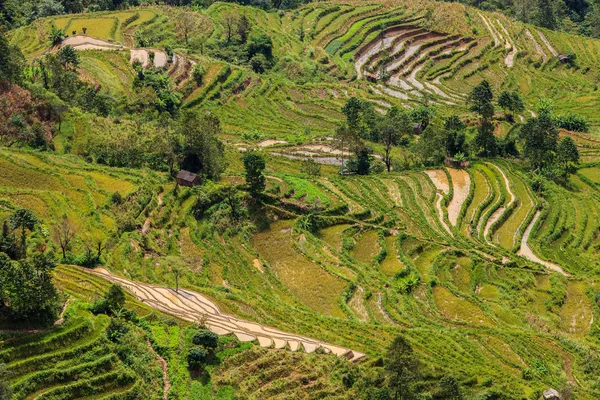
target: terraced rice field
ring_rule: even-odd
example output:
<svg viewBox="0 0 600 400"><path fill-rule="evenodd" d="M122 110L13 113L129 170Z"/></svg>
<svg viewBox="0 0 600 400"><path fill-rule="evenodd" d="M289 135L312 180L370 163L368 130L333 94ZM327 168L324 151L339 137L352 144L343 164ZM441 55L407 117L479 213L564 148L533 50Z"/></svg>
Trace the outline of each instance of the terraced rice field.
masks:
<svg viewBox="0 0 600 400"><path fill-rule="evenodd" d="M92 317L87 312L79 311L69 319L69 323L59 327L52 328L45 332L33 334L0 333L0 360L5 363L12 376L11 383L14 399L24 399L79 398L83 393L97 397L116 396L125 396L135 393L139 386L144 384L136 375L123 364L112 350L109 342L105 335L105 331L109 324L109 318L105 316ZM149 370L154 366L150 363Z"/></svg>

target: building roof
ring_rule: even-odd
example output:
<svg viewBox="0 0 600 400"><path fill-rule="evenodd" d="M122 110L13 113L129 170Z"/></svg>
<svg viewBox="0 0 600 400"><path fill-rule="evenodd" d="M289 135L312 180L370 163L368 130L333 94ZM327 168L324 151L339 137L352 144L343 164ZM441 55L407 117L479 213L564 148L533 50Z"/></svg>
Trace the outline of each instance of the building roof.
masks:
<svg viewBox="0 0 600 400"><path fill-rule="evenodd" d="M180 170L177 175L177 179L178 179L189 182L194 182L194 181L198 176L198 175L189 171L185 170Z"/></svg>

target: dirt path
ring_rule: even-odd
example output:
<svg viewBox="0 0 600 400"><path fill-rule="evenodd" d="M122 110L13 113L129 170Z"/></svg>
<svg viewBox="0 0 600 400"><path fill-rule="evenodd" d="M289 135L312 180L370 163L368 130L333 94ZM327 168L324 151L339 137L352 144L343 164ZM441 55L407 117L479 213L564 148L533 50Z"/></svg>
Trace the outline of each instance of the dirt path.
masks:
<svg viewBox="0 0 600 400"><path fill-rule="evenodd" d="M541 211L538 210L534 216L534 217L526 229L523 235L520 248L517 254L526 258L534 262L542 265L553 271L557 272L565 276L570 276L558 265L547 261L540 258L533 252L528 243L529 237L534 226L541 214Z"/></svg>
<svg viewBox="0 0 600 400"><path fill-rule="evenodd" d="M497 20L498 24L506 36L506 41L505 48L512 50L506 55L505 59L505 63L508 68L512 68L514 64L514 60L518 52L518 50L515 44L510 35L504 26L498 18Z"/></svg>
<svg viewBox="0 0 600 400"><path fill-rule="evenodd" d="M492 37L494 41L494 47L496 47L501 44L501 41L498 34L487 19L487 18L480 13L478 15L480 16L486 26Z"/></svg>
<svg viewBox="0 0 600 400"><path fill-rule="evenodd" d="M558 53L556 49L552 46L543 33L538 30L536 31L545 45L554 57L558 56Z"/></svg>
<svg viewBox="0 0 600 400"><path fill-rule="evenodd" d="M168 400L168 395L171 385L168 373L168 366L166 360L156 352L151 343L149 339L147 339L147 344L151 351L155 354L156 358L160 365L163 373L163 400Z"/></svg>
<svg viewBox="0 0 600 400"><path fill-rule="evenodd" d="M200 294L192 291L181 289L177 292L171 288L155 286L148 284L131 281L115 275L103 268L97 268L93 270L81 268L81 270L104 278L111 282L120 284L135 295L139 300L152 307L185 320L205 324L210 330L219 335L223 335L232 333L241 341L252 341L257 340L262 347L273 347L279 349L288 348L295 351L302 347L308 354L321 348L324 352L347 358L352 361L357 361L363 358L365 354L307 337L285 332L272 328L224 314L219 309L217 305L207 298Z"/></svg>
<svg viewBox="0 0 600 400"><path fill-rule="evenodd" d="M542 48L533 35L529 30L525 30L525 34L533 43L535 49L538 54L542 57L543 63L546 63L548 59L547 55Z"/></svg>
<svg viewBox="0 0 600 400"><path fill-rule="evenodd" d="M470 192L470 176L466 171L457 169L447 168L452 178L453 188L453 197L448 207L448 219L453 226L456 226L459 214L463 204Z"/></svg>

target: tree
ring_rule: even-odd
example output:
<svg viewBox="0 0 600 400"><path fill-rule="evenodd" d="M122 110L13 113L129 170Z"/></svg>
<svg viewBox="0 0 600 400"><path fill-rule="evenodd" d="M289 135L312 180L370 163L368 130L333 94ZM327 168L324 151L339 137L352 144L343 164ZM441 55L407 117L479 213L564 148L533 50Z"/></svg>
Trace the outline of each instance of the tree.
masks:
<svg viewBox="0 0 600 400"><path fill-rule="evenodd" d="M192 342L194 345L198 345L202 346L206 348L211 348L213 349L217 347L218 343L218 335L207 329L200 329L194 334L192 338Z"/></svg>
<svg viewBox="0 0 600 400"><path fill-rule="evenodd" d="M361 140L356 132L349 128L348 124L344 123L336 129L334 136L334 145L341 153L341 157L342 165L346 164L345 163L345 157L349 149L357 144Z"/></svg>
<svg viewBox="0 0 600 400"><path fill-rule="evenodd" d="M446 144L445 142L446 153L448 156L453 157L458 153L465 153L465 138L464 129L466 128L458 116L452 115L444 120L444 130L446 137Z"/></svg>
<svg viewBox="0 0 600 400"><path fill-rule="evenodd" d="M240 38L240 42L242 43L246 43L251 27L250 21L245 14L242 14L238 21L237 26L237 33Z"/></svg>
<svg viewBox="0 0 600 400"><path fill-rule="evenodd" d="M250 38L248 45L248 59L252 59L256 54L262 54L269 60L273 59L272 52L273 44L271 38L265 34L259 34Z"/></svg>
<svg viewBox="0 0 600 400"><path fill-rule="evenodd" d="M67 45L62 47L57 53L57 56L60 63L65 67L73 67L73 68L78 66L80 62L79 56L76 50L70 45Z"/></svg>
<svg viewBox="0 0 600 400"><path fill-rule="evenodd" d="M355 135L359 136L361 129L361 114L363 107L363 103L359 98L353 97L349 99L342 109L342 111L345 115L348 129L352 131Z"/></svg>
<svg viewBox="0 0 600 400"><path fill-rule="evenodd" d="M65 34L64 30L59 29L55 27L53 27L49 35L49 40L51 44L51 46L56 46L60 44L64 40L66 35Z"/></svg>
<svg viewBox="0 0 600 400"><path fill-rule="evenodd" d="M410 345L402 336L398 336L389 347L384 362L384 366L387 376L387 383L392 393L393 399L398 400L411 398L414 393L414 387L419 377L419 362Z"/></svg>
<svg viewBox="0 0 600 400"><path fill-rule="evenodd" d="M243 160L245 171L246 184L247 184L249 193L254 197L260 195L264 190L266 186L265 183L265 179L263 172L266 166L264 158L262 155L255 152L249 152L244 155Z"/></svg>
<svg viewBox="0 0 600 400"><path fill-rule="evenodd" d="M114 314L124 308L126 298L125 293L121 285L116 284L112 284L109 288L105 294L104 299L107 310Z"/></svg>
<svg viewBox="0 0 600 400"><path fill-rule="evenodd" d="M17 249L16 240L14 234L11 230L9 226L9 221L5 220L2 227L2 232L0 235L0 253L4 253L8 255L8 256L12 258L16 258L18 254Z"/></svg>
<svg viewBox="0 0 600 400"><path fill-rule="evenodd" d="M191 369L197 369L201 368L208 359L209 354L208 350L201 346L197 346L189 350L187 357L188 367Z"/></svg>
<svg viewBox="0 0 600 400"><path fill-rule="evenodd" d="M492 117L494 113L494 107L492 103L493 97L493 93L490 85L487 80L483 80L481 83L474 87L468 97L467 101L470 106L469 109L474 112L480 115L484 119L488 119Z"/></svg>
<svg viewBox="0 0 600 400"><path fill-rule="evenodd" d="M517 91L510 92L508 91L503 91L498 98L498 105L503 109L506 116L509 120L513 121L513 114L523 112L525 108L524 105L523 100Z"/></svg>
<svg viewBox="0 0 600 400"><path fill-rule="evenodd" d="M179 281L179 279L182 273L182 269L177 266L173 266L171 269L171 271L175 279L176 287L175 291L178 293Z"/></svg>
<svg viewBox="0 0 600 400"><path fill-rule="evenodd" d="M69 248L72 241L76 235L76 230L74 226L70 220L65 215L58 224L53 227L52 232L52 237L54 241L58 243L62 251L63 259L67 258L66 257L66 253Z"/></svg>
<svg viewBox="0 0 600 400"><path fill-rule="evenodd" d="M61 14L65 12L63 5L59 2L55 0L42 0L38 6L38 17L46 17Z"/></svg>
<svg viewBox="0 0 600 400"><path fill-rule="evenodd" d="M0 25L0 91L5 87L9 87L13 84L17 84L21 83L23 75L23 67L25 63L24 57L20 50L17 46L11 46Z"/></svg>
<svg viewBox="0 0 600 400"><path fill-rule="evenodd" d="M264 73L270 66L270 65L266 57L262 54L257 54L251 58L250 61L250 65L253 71L260 74Z"/></svg>
<svg viewBox="0 0 600 400"><path fill-rule="evenodd" d="M26 253L26 236L27 230L32 231L38 223L38 219L33 212L27 209L17 209L10 217L10 224L12 229L21 229L21 245L20 249L21 257L25 257Z"/></svg>
<svg viewBox="0 0 600 400"><path fill-rule="evenodd" d="M538 117L529 119L523 126L521 130L521 136L524 141L524 154L529 160L533 169L538 169L550 164L553 160L558 140L558 130L552 117L549 112L541 112Z"/></svg>
<svg viewBox="0 0 600 400"><path fill-rule="evenodd" d="M487 120L483 120L479 128L478 127L478 132L475 138L475 144L478 149L480 154L485 157L495 157L498 153L498 146L496 137L494 135L494 126L491 122Z"/></svg>
<svg viewBox="0 0 600 400"><path fill-rule="evenodd" d="M11 262L2 269L4 276L2 280L5 289L12 314L15 319L45 324L53 323L58 315L59 303L58 293L52 282L51 274L56 265L53 255L49 254L38 253L31 257L17 262Z"/></svg>
<svg viewBox="0 0 600 400"><path fill-rule="evenodd" d="M7 368L6 364L2 363L0 365L0 400L10 400L12 397L12 390L10 384L10 379L12 375Z"/></svg>
<svg viewBox="0 0 600 400"><path fill-rule="evenodd" d="M556 29L557 25L557 21L554 6L551 0L537 0L537 13L536 18L537 25L541 26L548 29Z"/></svg>
<svg viewBox="0 0 600 400"><path fill-rule="evenodd" d="M231 41L232 35L234 31L238 21L238 16L236 13L230 12L226 13L223 17L223 24L225 29L226 35L226 42L228 43Z"/></svg>
<svg viewBox="0 0 600 400"><path fill-rule="evenodd" d="M189 44L189 37L196 31L197 27L197 21L193 13L189 12L182 12L178 14L175 20L175 27L177 32L179 36L184 38L186 46Z"/></svg>
<svg viewBox="0 0 600 400"><path fill-rule="evenodd" d="M175 133L181 137L183 141L181 153L182 157L181 167L192 172L203 174L210 179L217 180L225 167L224 158L224 148L222 142L218 139L218 135L221 131L220 120L212 114L200 114L198 111L186 110L180 119Z"/></svg>
<svg viewBox="0 0 600 400"><path fill-rule="evenodd" d="M577 164L579 161L579 153L576 144L571 137L565 136L560 141L558 145L556 154L558 163L559 161L566 170L570 163L571 164Z"/></svg>
<svg viewBox="0 0 600 400"><path fill-rule="evenodd" d="M395 107L393 107L388 110L386 117L386 123L381 133L381 140L385 147L384 162L389 173L391 170L391 151L393 146L396 145L399 139L402 134L408 134L410 131L411 122L408 113Z"/></svg>
<svg viewBox="0 0 600 400"><path fill-rule="evenodd" d="M197 85L200 86L206 73L206 69L201 65L199 64L195 64L192 70L192 76Z"/></svg>
<svg viewBox="0 0 600 400"><path fill-rule="evenodd" d="M355 160L352 160L350 168L352 171L360 175L368 175L370 170L370 157L371 150L361 143L360 145L356 146L354 150Z"/></svg>
<svg viewBox="0 0 600 400"><path fill-rule="evenodd" d="M436 397L437 398L447 400L462 400L463 398L460 388L459 384L455 377L450 375L444 375L440 381L440 389Z"/></svg>

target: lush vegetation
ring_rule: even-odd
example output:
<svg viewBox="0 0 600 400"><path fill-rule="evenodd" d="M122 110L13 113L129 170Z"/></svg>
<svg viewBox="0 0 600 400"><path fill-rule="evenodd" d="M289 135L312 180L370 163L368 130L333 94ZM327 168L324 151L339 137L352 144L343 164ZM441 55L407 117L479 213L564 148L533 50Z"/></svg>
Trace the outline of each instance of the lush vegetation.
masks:
<svg viewBox="0 0 600 400"><path fill-rule="evenodd" d="M159 7L151 2L46 0L42 2L3 2L0 58L0 398L167 398L536 399L550 386L573 398L591 399L600 397L599 277L600 103L600 41L545 29L458 4L423 1L365 3L272 1L235 2L169 1ZM114 285L91 271L100 266L123 278L167 288L164 296L192 289L218 305L222 313L367 354L355 363L316 347L278 349L257 337L219 333L200 315L192 322L170 315L158 298L142 304L131 287ZM539 14L518 18L524 21L593 36L594 6L542 4ZM177 184L175 178L182 169L199 175L194 187ZM512 10L512 5L477 3L478 8Z"/></svg>

